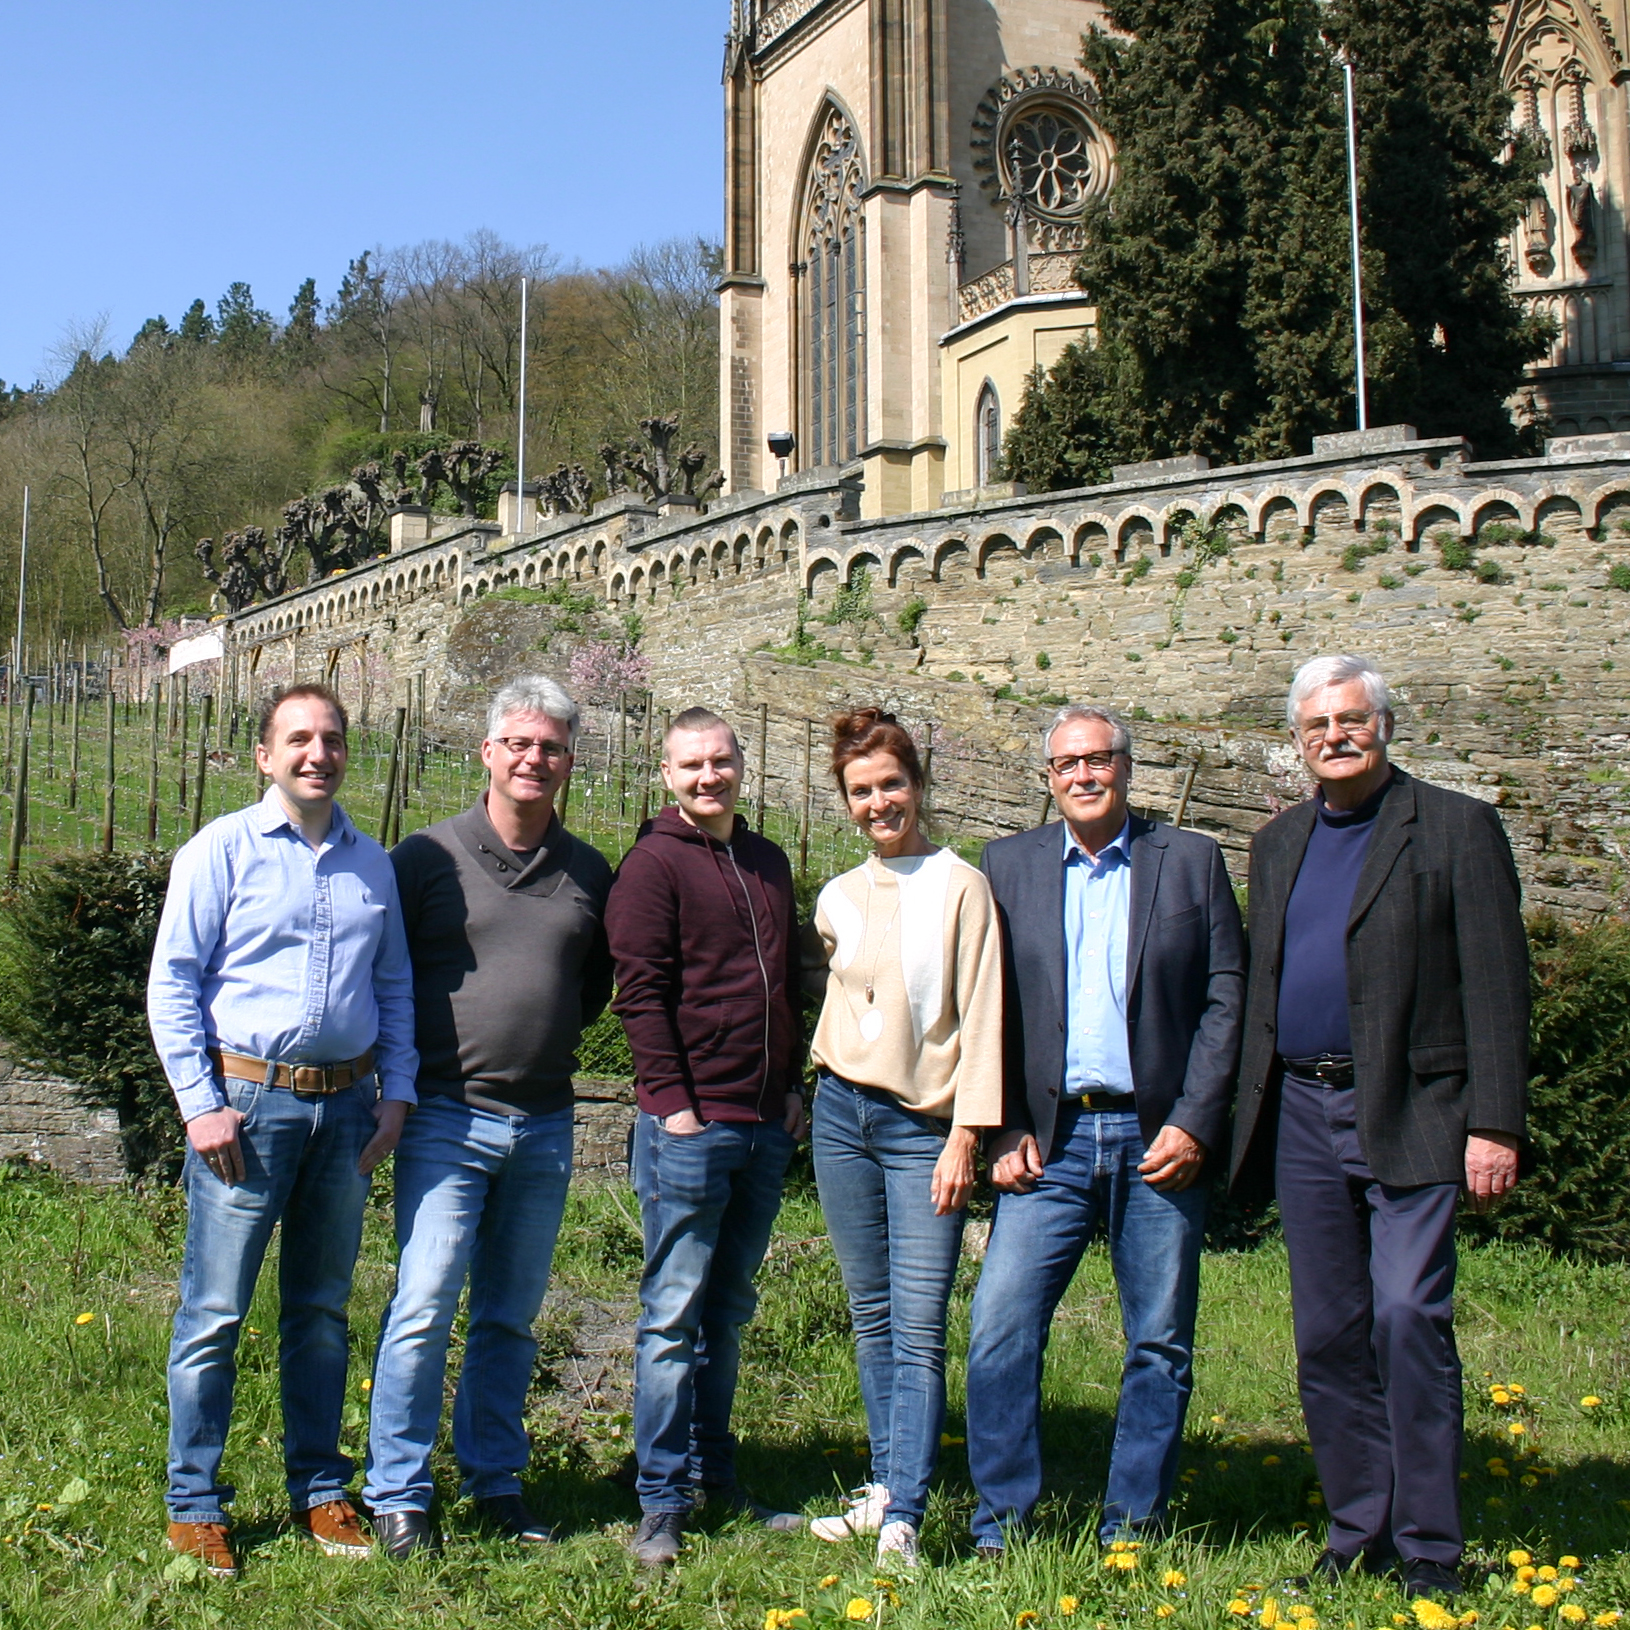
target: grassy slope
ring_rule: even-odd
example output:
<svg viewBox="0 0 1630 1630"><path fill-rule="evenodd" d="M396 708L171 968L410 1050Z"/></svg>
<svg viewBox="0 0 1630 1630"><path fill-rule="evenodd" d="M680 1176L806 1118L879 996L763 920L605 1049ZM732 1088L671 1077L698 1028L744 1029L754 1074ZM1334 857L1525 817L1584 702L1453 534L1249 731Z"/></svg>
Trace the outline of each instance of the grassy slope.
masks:
<svg viewBox="0 0 1630 1630"><path fill-rule="evenodd" d="M1250 1584L1268 1588L1312 1557L1303 1525L1319 1521L1293 1386L1283 1255L1277 1247L1207 1260L1199 1352L1176 1540L1148 1549L1133 1572L1109 1573L1086 1542L1114 1405L1118 1334L1112 1282L1102 1253L1091 1256L1059 1317L1049 1371L1050 1488L1037 1539L996 1568L970 1558L964 1529L972 1505L962 1447L947 1447L925 1535L934 1566L891 1591L876 1584L869 1551L734 1527L695 1535L683 1565L666 1578L641 1577L618 1544L633 1513L632 1495L604 1478L626 1447L618 1386L568 1357L585 1302L625 1310L639 1256L627 1192L601 1183L576 1187L542 1333L564 1393L597 1386L601 1402L579 1398L572 1432L540 1405L532 1496L569 1537L545 1558L524 1557L469 1534L464 1508L449 1506L446 1556L402 1568L326 1561L285 1532L278 1431L275 1300L265 1286L246 1339L229 1462L248 1567L236 1585L188 1579L163 1551L164 1352L183 1222L177 1197L95 1193L32 1177L0 1180L0 1625L246 1624L288 1627L521 1624L691 1627L763 1625L767 1610L803 1608L819 1623L859 1596L874 1603L873 1624L992 1627L1066 1622L1058 1598L1080 1598L1070 1625L1156 1624L1168 1603L1174 1628L1232 1623L1226 1605ZM1528 1250L1503 1246L1466 1253L1459 1319L1468 1380L1467 1518L1474 1544L1498 1557L1520 1542L1545 1563L1571 1551L1585 1562L1575 1601L1594 1614L1630 1603L1630 1354L1624 1320L1630 1269L1560 1263ZM744 1478L767 1498L816 1511L864 1474L862 1426L842 1295L811 1192L790 1196L746 1350L738 1413ZM367 1362L391 1271L384 1194L373 1207L355 1304L349 1441L361 1447ZM1390 1630L1402 1603L1390 1588L1368 1579L1313 1602L1325 1630ZM1507 1593L1503 1576L1475 1606L1485 1627L1564 1627L1565 1621ZM1526 1488L1507 1425L1515 1419L1555 1473ZM953 1402L959 1398L971 1259L955 1307ZM1521 1409L1491 1403L1490 1380L1524 1385ZM438 1483L451 1499L458 1479L444 1453ZM1493 1477L1485 1462L1501 1454L1514 1475ZM1161 1585L1167 1568L1187 1575L1183 1585Z"/></svg>

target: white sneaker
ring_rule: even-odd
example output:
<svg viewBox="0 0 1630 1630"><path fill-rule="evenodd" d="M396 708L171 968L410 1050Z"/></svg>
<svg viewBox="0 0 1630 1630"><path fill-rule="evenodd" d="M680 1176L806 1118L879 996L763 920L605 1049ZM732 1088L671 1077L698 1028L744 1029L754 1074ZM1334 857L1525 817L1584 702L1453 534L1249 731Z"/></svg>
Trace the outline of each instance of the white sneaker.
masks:
<svg viewBox="0 0 1630 1630"><path fill-rule="evenodd" d="M913 1525L900 1519L885 1523L880 1531L876 1559L879 1566L891 1565L913 1569L919 1564L917 1530Z"/></svg>
<svg viewBox="0 0 1630 1630"><path fill-rule="evenodd" d="M887 1488L880 1483L868 1483L853 1491L841 1514L812 1520L809 1525L810 1532L824 1541L839 1542L860 1535L877 1533L881 1527L889 1496Z"/></svg>

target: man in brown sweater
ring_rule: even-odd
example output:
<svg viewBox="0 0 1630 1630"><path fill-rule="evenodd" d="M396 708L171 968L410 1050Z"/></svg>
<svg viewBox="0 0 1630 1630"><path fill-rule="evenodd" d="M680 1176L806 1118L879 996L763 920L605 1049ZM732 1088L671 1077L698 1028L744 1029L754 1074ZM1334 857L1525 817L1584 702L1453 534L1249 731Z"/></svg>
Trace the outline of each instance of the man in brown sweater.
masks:
<svg viewBox="0 0 1630 1630"><path fill-rule="evenodd" d="M619 871L605 916L619 985L616 1001L634 1056L640 1110L634 1137L633 1175L641 1206L646 1249L635 1357L634 1429L642 1519L630 1547L642 1564L663 1566L677 1559L685 1518L701 1501L723 1505L779 1529L801 1527L802 1517L772 1512L750 1500L737 1485L731 1424L741 1328L756 1307L753 1285L779 1207L785 1170L804 1127L797 1014L798 947L795 900L788 857L734 813L744 765L731 727L705 708L679 713L665 740L660 771L676 801L647 825Z"/></svg>
<svg viewBox="0 0 1630 1630"><path fill-rule="evenodd" d="M492 702L482 752L490 787L470 811L406 837L393 853L413 969L419 1057L418 1110L404 1130L395 1161L398 1284L385 1314L376 1364L365 1494L382 1547L398 1559L430 1545L431 1454L440 1416L448 1338L466 1274L470 1284L468 1340L454 1411L454 1448L483 1525L517 1541L539 1545L552 1537L523 1502L520 1480L530 1450L521 1419L536 1348L531 1329L544 1295L572 1166L574 1048L609 996L611 967L602 922L612 871L600 853L567 832L554 811L554 799L571 769L578 714L570 695L548 678L524 677L504 685Z"/></svg>

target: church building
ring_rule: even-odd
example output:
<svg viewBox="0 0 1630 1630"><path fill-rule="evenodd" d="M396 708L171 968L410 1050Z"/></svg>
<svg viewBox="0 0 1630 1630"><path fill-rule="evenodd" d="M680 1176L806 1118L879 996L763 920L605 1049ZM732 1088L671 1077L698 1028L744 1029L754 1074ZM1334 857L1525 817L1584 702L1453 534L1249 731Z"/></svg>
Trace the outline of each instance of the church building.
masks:
<svg viewBox="0 0 1630 1630"><path fill-rule="evenodd" d="M933 509L995 485L1002 441L1031 373L1092 331L1096 311L1070 275L1082 239L1081 206L1115 185L1115 144L1096 118L1094 90L1077 67L1081 34L1103 16L1098 0L735 0L726 56L726 208L721 306L721 458L730 491L768 488L782 471L767 438L790 434L789 474L857 467L863 474L862 514L880 516ZM1545 190L1513 233L1510 254L1520 298L1555 315L1560 333L1550 358L1531 372L1534 397L1562 435L1630 429L1630 277L1624 209L1630 190L1625 51L1630 0L1514 0L1498 16L1501 61L1517 103L1513 119L1542 135L1551 159Z"/></svg>

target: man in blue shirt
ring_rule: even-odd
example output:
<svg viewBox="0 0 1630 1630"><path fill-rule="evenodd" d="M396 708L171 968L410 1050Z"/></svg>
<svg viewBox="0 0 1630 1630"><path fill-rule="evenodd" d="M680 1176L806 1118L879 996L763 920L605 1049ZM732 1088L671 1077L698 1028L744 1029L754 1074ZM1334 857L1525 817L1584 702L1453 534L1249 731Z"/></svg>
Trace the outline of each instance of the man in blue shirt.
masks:
<svg viewBox="0 0 1630 1630"><path fill-rule="evenodd" d="M394 873L383 848L360 833L334 801L347 764L346 711L328 687L306 684L275 693L262 709L256 762L272 783L261 803L214 821L176 854L147 987L150 1030L186 1125L188 1227L169 1367L169 1544L221 1576L236 1573L224 1508L236 1492L219 1475L231 1411L237 1342L273 1228L282 1222L280 1349L287 1486L296 1521L331 1556L366 1557L371 1547L345 1490L354 1468L338 1446L347 1368L346 1311L371 1170L393 1149L415 1095L412 981Z"/></svg>
<svg viewBox="0 0 1630 1630"><path fill-rule="evenodd" d="M968 1453L979 1502L972 1529L981 1556L1000 1557L1008 1535L1023 1528L1042 1490L1039 1423L1042 1365L1051 1318L1101 1220L1105 1228L1120 1296L1126 1349L1100 1537L1106 1542L1158 1529L1169 1499L1190 1391L1205 1197L1195 1182L1226 1129L1240 1039L1245 957L1238 911L1217 843L1128 813L1132 741L1124 723L1105 709L1073 704L1061 710L1042 739L1047 782L1064 821L987 845L982 862L1000 910L1004 935L1008 1100L1005 1128L987 1151L1000 1197L973 1310L967 1385Z"/></svg>

